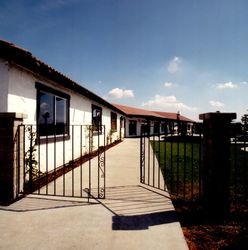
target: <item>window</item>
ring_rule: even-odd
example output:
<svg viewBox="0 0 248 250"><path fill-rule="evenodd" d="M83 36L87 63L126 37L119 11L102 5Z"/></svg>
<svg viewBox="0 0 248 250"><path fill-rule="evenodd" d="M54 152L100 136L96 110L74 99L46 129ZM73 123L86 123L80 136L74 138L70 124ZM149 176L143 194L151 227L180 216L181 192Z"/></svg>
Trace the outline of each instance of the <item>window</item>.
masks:
<svg viewBox="0 0 248 250"><path fill-rule="evenodd" d="M166 125L163 121L163 123L161 123L161 131L163 134L166 130Z"/></svg>
<svg viewBox="0 0 248 250"><path fill-rule="evenodd" d="M111 112L111 131L117 131L117 114L113 112Z"/></svg>
<svg viewBox="0 0 248 250"><path fill-rule="evenodd" d="M120 128L124 128L125 126L125 119L122 115L120 118Z"/></svg>
<svg viewBox="0 0 248 250"><path fill-rule="evenodd" d="M138 134L137 133L137 121L133 120L130 120L129 123L129 134L130 136Z"/></svg>
<svg viewBox="0 0 248 250"><path fill-rule="evenodd" d="M101 132L102 130L102 126L101 128L102 122L102 108L94 105L92 105L92 121L93 129L94 131L98 131Z"/></svg>
<svg viewBox="0 0 248 250"><path fill-rule="evenodd" d="M160 132L160 123L158 122L154 122L154 134L159 134Z"/></svg>
<svg viewBox="0 0 248 250"><path fill-rule="evenodd" d="M63 135L69 135L69 103L70 97L63 93L47 87L41 84L37 83L36 85L37 89L37 122L39 134L40 136Z"/></svg>

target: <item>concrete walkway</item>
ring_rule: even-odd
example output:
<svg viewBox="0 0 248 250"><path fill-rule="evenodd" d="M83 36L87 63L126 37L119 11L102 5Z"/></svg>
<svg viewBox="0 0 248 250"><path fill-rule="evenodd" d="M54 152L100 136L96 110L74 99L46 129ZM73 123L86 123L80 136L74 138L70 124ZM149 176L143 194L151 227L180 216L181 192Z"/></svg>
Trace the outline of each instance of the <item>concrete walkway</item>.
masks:
<svg viewBox="0 0 248 250"><path fill-rule="evenodd" d="M127 250L150 249L154 250L159 249L188 249L180 225L175 216L174 208L168 194L148 187L139 183L139 140L135 139L126 139L125 141L112 148L106 152L107 160L106 199L102 200L96 200L92 199L90 203L86 203L80 199L73 199L54 197L30 195L15 203L7 207L0 206L0 249L72 249Z"/></svg>

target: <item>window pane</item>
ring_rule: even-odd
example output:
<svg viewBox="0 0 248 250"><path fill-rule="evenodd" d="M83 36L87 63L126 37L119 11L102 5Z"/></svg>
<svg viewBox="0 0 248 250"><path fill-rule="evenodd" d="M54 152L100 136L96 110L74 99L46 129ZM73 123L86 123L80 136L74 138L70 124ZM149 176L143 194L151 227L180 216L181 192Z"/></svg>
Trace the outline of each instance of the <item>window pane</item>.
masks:
<svg viewBox="0 0 248 250"><path fill-rule="evenodd" d="M56 124L65 124L66 122L66 100L58 97L56 97Z"/></svg>
<svg viewBox="0 0 248 250"><path fill-rule="evenodd" d="M39 131L40 135L52 135L54 132L54 96L44 92L40 92L39 95L39 103L38 112L39 118L38 116Z"/></svg>
<svg viewBox="0 0 248 250"><path fill-rule="evenodd" d="M39 126L39 132L40 136L60 135L69 133L68 112L69 112L68 108L69 106L68 99L60 97L52 93L46 92L42 90L41 89L38 93L38 111L37 109L38 116L38 120L37 122Z"/></svg>
<svg viewBox="0 0 248 250"><path fill-rule="evenodd" d="M117 114L112 112L111 113L111 129L112 131L116 131L117 129Z"/></svg>
<svg viewBox="0 0 248 250"><path fill-rule="evenodd" d="M39 120L39 124L54 124L54 100L53 96L46 93L42 93L41 91L40 96L40 104L39 117L38 122Z"/></svg>
<svg viewBox="0 0 248 250"><path fill-rule="evenodd" d="M137 125L136 121L132 120L130 120L129 123L129 135L136 135L136 129Z"/></svg>
<svg viewBox="0 0 248 250"><path fill-rule="evenodd" d="M96 131L98 131L98 128L101 132L102 116L102 112L101 108L93 105L92 108L92 121L93 129Z"/></svg>
<svg viewBox="0 0 248 250"><path fill-rule="evenodd" d="M56 134L66 134L67 130L66 121L67 117L66 110L66 100L59 97L56 97Z"/></svg>

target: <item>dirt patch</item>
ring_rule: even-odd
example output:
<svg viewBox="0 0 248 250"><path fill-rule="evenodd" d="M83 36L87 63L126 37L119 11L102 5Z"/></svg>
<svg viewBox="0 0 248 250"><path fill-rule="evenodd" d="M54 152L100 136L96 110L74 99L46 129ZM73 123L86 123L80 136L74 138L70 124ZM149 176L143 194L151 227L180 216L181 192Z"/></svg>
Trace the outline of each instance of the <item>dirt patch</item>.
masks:
<svg viewBox="0 0 248 250"><path fill-rule="evenodd" d="M187 202L179 200L175 200L173 201L177 214L177 215L182 227L184 235L188 244L190 250L207 249L247 249L248 245L248 207L243 205L232 207L230 213L223 221L219 221L210 217L197 202Z"/></svg>

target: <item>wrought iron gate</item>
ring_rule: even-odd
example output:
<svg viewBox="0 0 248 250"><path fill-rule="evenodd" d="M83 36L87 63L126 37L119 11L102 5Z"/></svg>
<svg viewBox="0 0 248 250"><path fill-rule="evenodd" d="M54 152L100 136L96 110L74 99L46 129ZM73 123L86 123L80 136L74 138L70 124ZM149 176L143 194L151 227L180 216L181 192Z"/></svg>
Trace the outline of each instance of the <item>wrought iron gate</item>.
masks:
<svg viewBox="0 0 248 250"><path fill-rule="evenodd" d="M24 194L31 193L41 195L88 198L92 197L97 198L105 198L105 187L106 165L105 144L106 140L105 133L105 126L97 127L82 125L72 125L66 130L67 134L58 135L55 128L53 134L50 130L48 135L44 136L40 136L40 128L35 125L20 125L18 128L18 177L18 189L19 193Z"/></svg>
<svg viewBox="0 0 248 250"><path fill-rule="evenodd" d="M158 189L171 192L169 194L186 199L193 199L201 195L202 156L202 137L200 124L188 123L167 122L156 126L143 126L142 133L140 140L140 182Z"/></svg>

